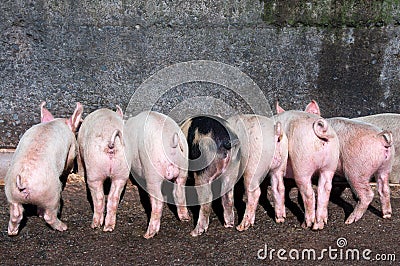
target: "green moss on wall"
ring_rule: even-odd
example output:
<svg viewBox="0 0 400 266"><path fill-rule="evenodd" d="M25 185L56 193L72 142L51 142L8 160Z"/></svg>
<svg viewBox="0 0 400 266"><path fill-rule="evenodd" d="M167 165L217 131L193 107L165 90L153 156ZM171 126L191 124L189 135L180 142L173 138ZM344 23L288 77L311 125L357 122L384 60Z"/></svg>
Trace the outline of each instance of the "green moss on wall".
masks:
<svg viewBox="0 0 400 266"><path fill-rule="evenodd" d="M400 23L400 0L368 0L364 1L354 0L310 0L306 1L292 0L262 0L264 4L263 20L268 24L286 26L306 25L311 26L329 26L333 27L348 26L353 27L376 26L395 24Z"/></svg>

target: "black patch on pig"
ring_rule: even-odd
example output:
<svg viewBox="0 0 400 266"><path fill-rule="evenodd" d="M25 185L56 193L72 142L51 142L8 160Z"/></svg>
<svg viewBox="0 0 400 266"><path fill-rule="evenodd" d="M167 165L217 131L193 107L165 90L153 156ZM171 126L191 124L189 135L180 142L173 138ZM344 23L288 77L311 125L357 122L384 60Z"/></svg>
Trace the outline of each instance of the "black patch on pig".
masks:
<svg viewBox="0 0 400 266"><path fill-rule="evenodd" d="M232 143L231 139L232 133L228 131L227 126L227 122L220 118L211 116L198 116L192 118L190 126L188 130L188 134L187 139L189 147L189 159L192 160L198 159L201 155L200 147L199 146L199 142L194 143L196 132L197 131L200 136L200 138L207 135L213 139L217 147L217 154L222 155L223 159L226 157L228 152L232 147L231 143ZM208 168L208 166L202 169L196 172L201 173Z"/></svg>

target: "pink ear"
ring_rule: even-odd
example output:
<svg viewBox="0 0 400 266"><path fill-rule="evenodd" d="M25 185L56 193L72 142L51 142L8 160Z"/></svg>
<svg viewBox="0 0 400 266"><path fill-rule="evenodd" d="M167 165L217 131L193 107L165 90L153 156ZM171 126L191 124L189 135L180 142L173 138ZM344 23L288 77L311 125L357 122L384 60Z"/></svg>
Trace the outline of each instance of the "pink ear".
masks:
<svg viewBox="0 0 400 266"><path fill-rule="evenodd" d="M116 109L116 113L122 117L123 117L123 112L120 106L118 105L116 105L117 111Z"/></svg>
<svg viewBox="0 0 400 266"><path fill-rule="evenodd" d="M306 107L305 111L309 113L316 114L316 115L320 115L320 110L318 105L316 101L314 100L312 100Z"/></svg>
<svg viewBox="0 0 400 266"><path fill-rule="evenodd" d="M81 118L83 111L83 105L78 102L77 102L75 110L72 116L67 120L67 124L73 133L74 132L75 132L79 126L79 125L81 122Z"/></svg>
<svg viewBox="0 0 400 266"><path fill-rule="evenodd" d="M280 106L278 100L276 103L276 110L277 114L285 112L285 110L281 107Z"/></svg>
<svg viewBox="0 0 400 266"><path fill-rule="evenodd" d="M49 122L50 121L54 120L54 119L53 115L43 106L47 103L46 102L42 102L40 106L41 110L41 123Z"/></svg>

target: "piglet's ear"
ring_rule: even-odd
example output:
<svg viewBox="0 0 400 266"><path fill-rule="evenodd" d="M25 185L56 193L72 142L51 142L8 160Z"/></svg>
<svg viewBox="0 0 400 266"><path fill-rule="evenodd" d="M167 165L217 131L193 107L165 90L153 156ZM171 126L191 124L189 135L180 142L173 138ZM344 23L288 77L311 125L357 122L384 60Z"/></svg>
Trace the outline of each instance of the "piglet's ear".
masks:
<svg viewBox="0 0 400 266"><path fill-rule="evenodd" d="M285 111L281 106L280 108L279 101L277 101L276 104L276 110L277 114L285 112Z"/></svg>
<svg viewBox="0 0 400 266"><path fill-rule="evenodd" d="M120 106L118 105L116 105L116 109L117 107L116 112L116 113L122 117L123 117L123 112Z"/></svg>
<svg viewBox="0 0 400 266"><path fill-rule="evenodd" d="M67 120L67 124L73 133L74 132L75 132L79 126L79 125L81 122L81 118L83 111L83 107L81 103L77 102L75 110L72 116Z"/></svg>
<svg viewBox="0 0 400 266"><path fill-rule="evenodd" d="M309 113L316 114L316 115L320 115L320 110L318 105L316 101L314 100L312 100L306 107L305 111Z"/></svg>
<svg viewBox="0 0 400 266"><path fill-rule="evenodd" d="M50 121L54 120L54 118L52 114L44 107L46 103L47 102L43 102L40 104L41 112L41 123L49 122Z"/></svg>

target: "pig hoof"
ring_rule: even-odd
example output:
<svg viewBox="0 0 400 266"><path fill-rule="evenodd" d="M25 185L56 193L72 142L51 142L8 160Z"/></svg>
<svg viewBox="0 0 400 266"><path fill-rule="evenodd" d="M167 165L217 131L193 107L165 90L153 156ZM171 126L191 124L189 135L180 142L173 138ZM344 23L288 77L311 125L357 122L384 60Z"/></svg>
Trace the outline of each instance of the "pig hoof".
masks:
<svg viewBox="0 0 400 266"><path fill-rule="evenodd" d="M193 236L194 237L202 235L205 231L206 233L206 230L202 228L197 228L195 229L190 233L192 237Z"/></svg>
<svg viewBox="0 0 400 266"><path fill-rule="evenodd" d="M384 217L382 218L386 219L390 219L391 218L391 214L386 214L382 216Z"/></svg>
<svg viewBox="0 0 400 266"><path fill-rule="evenodd" d="M279 217L278 219L278 217L274 220L276 220L276 223L284 223L285 219L284 217Z"/></svg>
<svg viewBox="0 0 400 266"><path fill-rule="evenodd" d="M231 224L231 222L227 224L225 222L224 227L226 228L230 228L234 227L234 223L232 222Z"/></svg>
<svg viewBox="0 0 400 266"><path fill-rule="evenodd" d="M225 219L224 223L224 227L226 228L230 228L234 227L234 217L229 217Z"/></svg>
<svg viewBox="0 0 400 266"><path fill-rule="evenodd" d="M58 231L66 231L68 228L66 224L61 222L59 229L61 229Z"/></svg>
<svg viewBox="0 0 400 266"><path fill-rule="evenodd" d="M16 229L12 230L8 229L8 235L11 236L16 236L18 233L18 229Z"/></svg>
<svg viewBox="0 0 400 266"><path fill-rule="evenodd" d="M102 225L100 223L96 222L92 222L91 227L92 229L96 229L101 228Z"/></svg>
<svg viewBox="0 0 400 266"><path fill-rule="evenodd" d="M37 209L37 213L38 217L43 218L44 216L45 210L41 208L38 207Z"/></svg>
<svg viewBox="0 0 400 266"><path fill-rule="evenodd" d="M306 223L308 222L303 222L301 226L303 227L301 228L307 229L311 227L311 224Z"/></svg>
<svg viewBox="0 0 400 266"><path fill-rule="evenodd" d="M155 232L146 232L146 234L144 236L145 239L149 239L155 236L158 232L154 231Z"/></svg>
<svg viewBox="0 0 400 266"><path fill-rule="evenodd" d="M248 229L252 226L254 225L255 219L255 215L251 214L250 215L246 214L243 218L242 222L235 228L239 231L244 231Z"/></svg>
<svg viewBox="0 0 400 266"><path fill-rule="evenodd" d="M312 230L322 230L324 227L324 222L318 222L314 223L314 224L312 228Z"/></svg>
<svg viewBox="0 0 400 266"><path fill-rule="evenodd" d="M100 228L100 226L92 223L91 226L92 229L96 229Z"/></svg>
<svg viewBox="0 0 400 266"><path fill-rule="evenodd" d="M62 222L59 223L59 224L53 227L55 230L62 232L67 230L68 229L67 225Z"/></svg>
<svg viewBox="0 0 400 266"><path fill-rule="evenodd" d="M239 231L244 231L250 228L252 225L250 222L243 222L235 228Z"/></svg>
<svg viewBox="0 0 400 266"><path fill-rule="evenodd" d="M345 224L352 224L353 222L357 222L362 216L363 215L359 216L359 217L354 214L351 214L345 222Z"/></svg>
<svg viewBox="0 0 400 266"><path fill-rule="evenodd" d="M346 223L348 225L353 223L355 221L352 219L348 219L345 221L345 225Z"/></svg>
<svg viewBox="0 0 400 266"><path fill-rule="evenodd" d="M104 226L103 231L106 232L112 232L114 230L115 226L116 225L107 225L109 226Z"/></svg>
<svg viewBox="0 0 400 266"><path fill-rule="evenodd" d="M8 235L10 236L14 236L18 234L19 230L19 224L15 224L10 221L8 227Z"/></svg>
<svg viewBox="0 0 400 266"><path fill-rule="evenodd" d="M187 213L185 214L179 214L179 217L180 221L185 222L187 222L191 220L191 218L189 214Z"/></svg>

